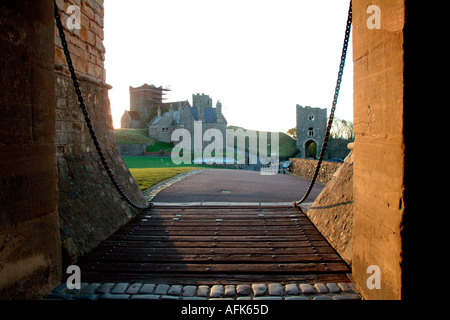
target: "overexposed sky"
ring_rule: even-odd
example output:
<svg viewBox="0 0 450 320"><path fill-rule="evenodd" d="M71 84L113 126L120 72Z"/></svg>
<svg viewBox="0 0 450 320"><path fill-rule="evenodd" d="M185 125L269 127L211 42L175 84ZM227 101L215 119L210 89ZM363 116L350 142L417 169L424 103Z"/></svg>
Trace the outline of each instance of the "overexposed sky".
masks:
<svg viewBox="0 0 450 320"><path fill-rule="evenodd" d="M192 93L206 93L213 99L213 106L220 99L229 125L236 125L249 129L285 132L296 125L296 104L327 108L329 113L334 93L343 42L349 2L345 0L172 0L105 0L105 12L106 82L114 87L109 92L115 128L120 126L120 118L125 109L129 110L129 86L139 86L145 83L172 88L167 95L167 101L189 100L192 105ZM341 91L335 117L353 121L352 49L350 43Z"/></svg>

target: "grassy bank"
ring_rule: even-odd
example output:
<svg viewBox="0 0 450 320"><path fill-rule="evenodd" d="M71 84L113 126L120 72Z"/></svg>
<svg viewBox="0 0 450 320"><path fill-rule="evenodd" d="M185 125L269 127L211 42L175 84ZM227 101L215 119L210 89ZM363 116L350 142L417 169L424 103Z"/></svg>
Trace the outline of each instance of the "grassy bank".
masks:
<svg viewBox="0 0 450 320"><path fill-rule="evenodd" d="M278 133L279 143L279 153L278 155L281 161L289 158L297 153L296 140L284 133L280 132L273 132ZM265 134L267 138L267 142L268 146L267 148L269 155L271 148L270 149L271 142L272 132L259 131L247 130L243 128L235 126L230 126L226 129L231 129L235 130L240 129L244 130L243 134L245 137L245 133L252 133L250 132L256 133L257 141L259 141L259 134ZM234 146L237 144L237 140L235 137L235 141L227 141L228 146ZM245 148L245 152L249 152L248 137ZM238 133L237 136L241 136ZM267 153L263 155L264 157Z"/></svg>
<svg viewBox="0 0 450 320"><path fill-rule="evenodd" d="M139 144L154 145L156 141L148 137L148 134L146 129L114 129L114 136L116 144Z"/></svg>
<svg viewBox="0 0 450 320"><path fill-rule="evenodd" d="M138 184L141 190L145 190L157 183L171 178L179 174L199 169L200 168L207 168L211 169L211 167L203 165L186 164L178 165L173 164L170 158L150 157L131 157L123 156L125 162L130 170L131 174Z"/></svg>
<svg viewBox="0 0 450 320"><path fill-rule="evenodd" d="M133 177L138 184L140 189L144 191L145 190L160 182L171 178L179 174L199 169L198 168L188 167L178 167L180 168L174 167L176 168L141 168L129 169Z"/></svg>

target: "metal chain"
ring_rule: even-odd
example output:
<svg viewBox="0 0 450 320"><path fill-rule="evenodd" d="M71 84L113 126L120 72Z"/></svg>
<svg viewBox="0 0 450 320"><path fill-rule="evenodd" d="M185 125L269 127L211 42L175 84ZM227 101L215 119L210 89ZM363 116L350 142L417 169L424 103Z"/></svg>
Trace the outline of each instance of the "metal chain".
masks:
<svg viewBox="0 0 450 320"><path fill-rule="evenodd" d="M350 35L351 28L352 22L352 1L350 1L349 9L344 41L338 75L332 106L328 122L328 124L321 151L315 172L312 180L307 191L301 200L294 202L292 206L297 207L306 200L310 193L314 185L318 175L324 156L326 150L333 121L338 98L344 69Z"/></svg>
<svg viewBox="0 0 450 320"><path fill-rule="evenodd" d="M118 183L114 176L114 175L109 166L101 148L92 125L84 100L82 95L77 77L75 72L65 36L63 27L56 2L54 0L54 14L56 22L57 27L61 41L68 66L81 109L85 119L86 124L88 128L93 142L95 146L104 168L106 171L113 185L123 199L135 208L144 210L153 207L152 202L145 206L138 205L131 200L124 192Z"/></svg>

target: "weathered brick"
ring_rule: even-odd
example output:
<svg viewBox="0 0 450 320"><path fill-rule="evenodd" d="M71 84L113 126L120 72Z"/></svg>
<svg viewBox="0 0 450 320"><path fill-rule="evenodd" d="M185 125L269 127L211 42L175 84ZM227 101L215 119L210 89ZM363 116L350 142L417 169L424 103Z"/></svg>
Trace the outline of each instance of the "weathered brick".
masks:
<svg viewBox="0 0 450 320"><path fill-rule="evenodd" d="M137 294L143 285L141 284L143 283L135 283L131 285L130 285L126 291L126 293L131 294Z"/></svg>
<svg viewBox="0 0 450 320"><path fill-rule="evenodd" d="M274 296L282 296L284 293L283 286L280 284L277 283L273 284L269 284L269 295Z"/></svg>
<svg viewBox="0 0 450 320"><path fill-rule="evenodd" d="M264 284L253 284L252 286L253 292L255 297L258 296L264 295L266 293L267 289L266 285Z"/></svg>
<svg viewBox="0 0 450 320"><path fill-rule="evenodd" d="M339 293L340 291L340 289L336 283L328 283L326 284L328 288L331 291L329 292L335 293Z"/></svg>
<svg viewBox="0 0 450 320"><path fill-rule="evenodd" d="M225 291L224 296L228 297L233 296L237 295L236 294L236 289L235 285L226 285L225 287Z"/></svg>
<svg viewBox="0 0 450 320"><path fill-rule="evenodd" d="M285 287L286 294L289 295L297 295L299 293L299 289L297 285L298 284L287 284Z"/></svg>
<svg viewBox="0 0 450 320"><path fill-rule="evenodd" d="M348 293L353 293L353 291L352 287L350 287L347 283L341 282L339 283L338 284L338 285L341 289L343 292Z"/></svg>
<svg viewBox="0 0 450 320"><path fill-rule="evenodd" d="M210 296L212 298L218 298L223 296L224 295L225 289L223 285L213 285L211 289Z"/></svg>
<svg viewBox="0 0 450 320"><path fill-rule="evenodd" d="M326 284L320 283L316 283L314 286L318 293L325 293L329 292L328 288L324 285Z"/></svg>
<svg viewBox="0 0 450 320"><path fill-rule="evenodd" d="M121 294L125 293L125 292L129 285L129 283L119 283L114 286L114 287L111 291L111 293L116 294Z"/></svg>
<svg viewBox="0 0 450 320"><path fill-rule="evenodd" d="M237 294L240 295L249 295L251 293L252 289L250 285L237 285Z"/></svg>
<svg viewBox="0 0 450 320"><path fill-rule="evenodd" d="M208 297L209 293L209 289L210 290L208 286L202 285L198 287L197 295L203 297Z"/></svg>
<svg viewBox="0 0 450 320"><path fill-rule="evenodd" d="M158 284L155 289L154 292L155 294L159 294L161 295L166 294L170 287L169 285L165 284Z"/></svg>
<svg viewBox="0 0 450 320"><path fill-rule="evenodd" d="M188 285L183 287L183 291L182 295L185 297L193 297L195 295L197 288L196 286L190 286Z"/></svg>
<svg viewBox="0 0 450 320"><path fill-rule="evenodd" d="M168 295L172 295L179 296L181 294L183 287L182 285L172 285L169 289L167 293Z"/></svg>
<svg viewBox="0 0 450 320"><path fill-rule="evenodd" d="M299 286L303 294L312 294L316 293L312 285L308 284L300 284Z"/></svg>

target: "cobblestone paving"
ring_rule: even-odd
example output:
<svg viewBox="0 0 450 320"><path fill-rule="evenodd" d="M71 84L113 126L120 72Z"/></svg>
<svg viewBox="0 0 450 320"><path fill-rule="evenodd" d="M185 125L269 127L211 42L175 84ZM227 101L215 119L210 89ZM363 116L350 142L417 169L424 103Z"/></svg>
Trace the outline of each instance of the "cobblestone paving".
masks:
<svg viewBox="0 0 450 320"><path fill-rule="evenodd" d="M353 283L348 283L341 282L337 283L324 283L306 284L290 283L285 285L278 283L257 283L250 285L246 284L236 285L213 285L209 286L203 285L196 286L192 285L176 285L141 283L82 283L80 289L68 289L66 283L62 283L55 288L42 299L45 300L99 300L108 299L131 300L137 299L154 300L362 300L361 296Z"/></svg>

